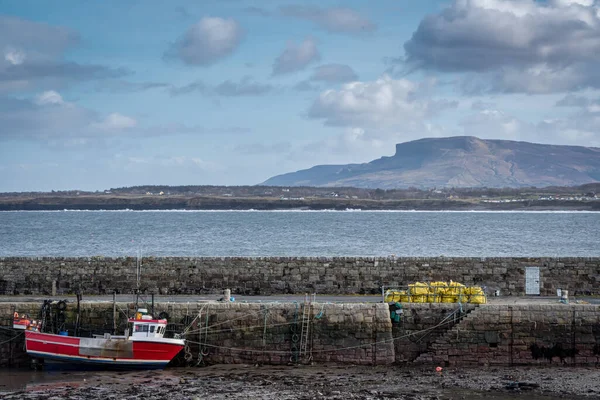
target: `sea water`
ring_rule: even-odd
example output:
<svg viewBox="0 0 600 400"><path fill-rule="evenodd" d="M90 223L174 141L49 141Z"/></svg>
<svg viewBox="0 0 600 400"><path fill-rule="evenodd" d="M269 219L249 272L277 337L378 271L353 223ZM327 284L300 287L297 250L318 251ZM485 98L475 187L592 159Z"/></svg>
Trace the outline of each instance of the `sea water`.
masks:
<svg viewBox="0 0 600 400"><path fill-rule="evenodd" d="M598 256L600 248L600 213L588 212L494 212L392 211L386 212L366 211L173 211L32 211L0 212L0 256L161 256L389 256L457 256L480 257L511 256Z"/></svg>

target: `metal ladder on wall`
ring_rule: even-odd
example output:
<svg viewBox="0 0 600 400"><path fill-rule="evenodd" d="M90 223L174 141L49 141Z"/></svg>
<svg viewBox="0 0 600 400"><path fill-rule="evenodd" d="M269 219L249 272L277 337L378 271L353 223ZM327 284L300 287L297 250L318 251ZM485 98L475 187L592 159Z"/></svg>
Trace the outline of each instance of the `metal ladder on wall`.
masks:
<svg viewBox="0 0 600 400"><path fill-rule="evenodd" d="M305 294L305 296L302 313L302 320L300 340L300 349L299 353L300 357L306 357L308 353L308 346L310 327L310 320L312 303L310 294Z"/></svg>

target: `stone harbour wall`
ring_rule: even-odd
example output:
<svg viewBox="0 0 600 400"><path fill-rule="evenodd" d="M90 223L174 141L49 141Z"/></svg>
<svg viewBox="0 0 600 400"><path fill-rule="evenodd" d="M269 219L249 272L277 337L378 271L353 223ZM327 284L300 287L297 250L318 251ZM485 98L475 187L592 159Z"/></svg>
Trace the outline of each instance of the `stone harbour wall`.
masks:
<svg viewBox="0 0 600 400"><path fill-rule="evenodd" d="M278 365L313 362L320 363L387 365L394 363L423 363L439 365L559 365L563 364L592 366L600 364L600 305L578 304L467 305L451 304L403 303L400 321L391 322L389 304L375 303L314 303L304 311L304 303L241 303L195 302L191 303L156 303L155 313L167 313L169 321L168 333L184 332L189 345L174 361L174 365L200 366L210 364L245 363L249 364L260 363ZM12 314L15 310L35 316L39 313L40 303L0 303L0 367L28 365L29 360L24 353L24 336L9 328ZM81 334L87 336L113 331L113 305L109 302L82 302L81 307ZM117 334L126 328L127 315L133 315L133 303L117 303ZM69 301L65 329L73 334L76 304ZM304 318L309 324L303 325Z"/></svg>
<svg viewBox="0 0 600 400"><path fill-rule="evenodd" d="M259 295L298 293L343 294L379 294L382 287L402 287L417 281L457 281L469 286L485 286L489 294L498 289L504 295L525 295L526 267L540 267L540 295L556 295L557 288L568 289L571 295L600 294L600 258L455 258L437 257L430 258L362 257L280 257L250 258L244 257L202 258L169 257L159 258L150 257L142 259L141 286L143 292L161 294L196 294L219 293L225 288L231 288L234 294L255 294ZM92 257L88 258L29 258L7 257L0 259L0 295L49 295L55 286L56 294L71 294L79 290L86 294L132 293L136 284L137 262L135 258Z"/></svg>
<svg viewBox="0 0 600 400"><path fill-rule="evenodd" d="M314 303L304 310L304 303L238 303L199 302L195 303L156 303L155 314L166 313L169 320L168 332L186 333L184 337L188 340L189 346L174 362L179 365L199 365L219 363L250 363L283 364L309 362L334 362L344 364L388 365L394 362L394 351L390 316L387 304L364 303L340 304ZM40 303L0 303L0 331L7 333L0 342L0 367L23 365L23 334L9 329L13 312L27 313L32 317L38 317L40 308ZM113 331L113 304L108 302L82 302L80 308L80 332L83 337ZM133 315L133 304L117 303L117 332L123 332L127 325L127 315ZM65 329L73 336L76 311L76 305L71 302L67 305Z"/></svg>
<svg viewBox="0 0 600 400"><path fill-rule="evenodd" d="M412 362L421 354L427 352L440 336L444 335L452 326L459 323L464 316L474 310L477 306L473 304L439 303L402 303L402 312L400 322L394 322L392 326L392 335L394 339L395 358L397 362Z"/></svg>
<svg viewBox="0 0 600 400"><path fill-rule="evenodd" d="M417 357L416 362L431 362L440 365L547 365L551 364L596 365L600 364L600 305L568 305L558 304L556 305L487 305L478 308L449 329L429 346L428 351Z"/></svg>
<svg viewBox="0 0 600 400"><path fill-rule="evenodd" d="M5 326L0 326L0 368L9 367L24 367L29 366L30 360L24 350L24 335L20 332L15 331Z"/></svg>

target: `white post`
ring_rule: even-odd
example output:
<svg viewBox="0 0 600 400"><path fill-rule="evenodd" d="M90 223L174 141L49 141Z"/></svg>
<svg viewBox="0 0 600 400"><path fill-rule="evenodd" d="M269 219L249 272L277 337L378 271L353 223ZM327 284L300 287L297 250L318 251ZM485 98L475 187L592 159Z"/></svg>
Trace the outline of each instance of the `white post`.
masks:
<svg viewBox="0 0 600 400"><path fill-rule="evenodd" d="M224 301L226 302L230 302L231 300L231 290L229 289L225 289L224 292Z"/></svg>

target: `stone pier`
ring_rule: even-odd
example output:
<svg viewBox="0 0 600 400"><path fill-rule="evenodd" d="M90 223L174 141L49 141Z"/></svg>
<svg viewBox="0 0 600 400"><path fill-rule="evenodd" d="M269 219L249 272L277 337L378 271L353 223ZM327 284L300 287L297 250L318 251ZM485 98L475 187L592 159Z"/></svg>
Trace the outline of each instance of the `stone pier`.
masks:
<svg viewBox="0 0 600 400"><path fill-rule="evenodd" d="M541 296L555 295L558 288L567 289L572 296L600 294L600 258L459 258L435 257L431 258L361 257L225 257L221 258L149 257L142 260L141 286L142 292L168 295L221 293L224 288L232 288L232 294L260 295L297 293L340 294L379 294L382 287L401 287L417 281L457 281L469 286L485 286L489 294L497 290L504 295L526 295L526 269L535 266L539 272L538 290ZM55 287L57 295L72 294L78 291L86 294L132 293L136 283L137 260L133 258L92 257L88 258L30 258L8 257L0 259L0 295L50 295Z"/></svg>
<svg viewBox="0 0 600 400"><path fill-rule="evenodd" d="M168 316L170 332L184 332L189 345L176 361L180 365L196 366L219 363L258 363L280 365L299 363L327 363L377 365L424 363L439 365L573 365L594 366L600 362L600 305L584 304L560 304L555 300L534 304L453 304L403 303L399 322L392 322L388 305L381 303L355 303L347 304L314 302L310 305L289 302L249 303L199 302L189 303L156 303L155 312ZM40 303L0 303L0 366L23 366L29 362L23 351L23 334L9 329L13 311L36 316L40 308ZM81 306L81 333L88 336L113 331L113 307L111 302L83 302ZM133 314L133 304L117 303L118 316L115 323L121 333L127 325L127 316ZM69 302L66 312L66 329L73 334L76 304Z"/></svg>

